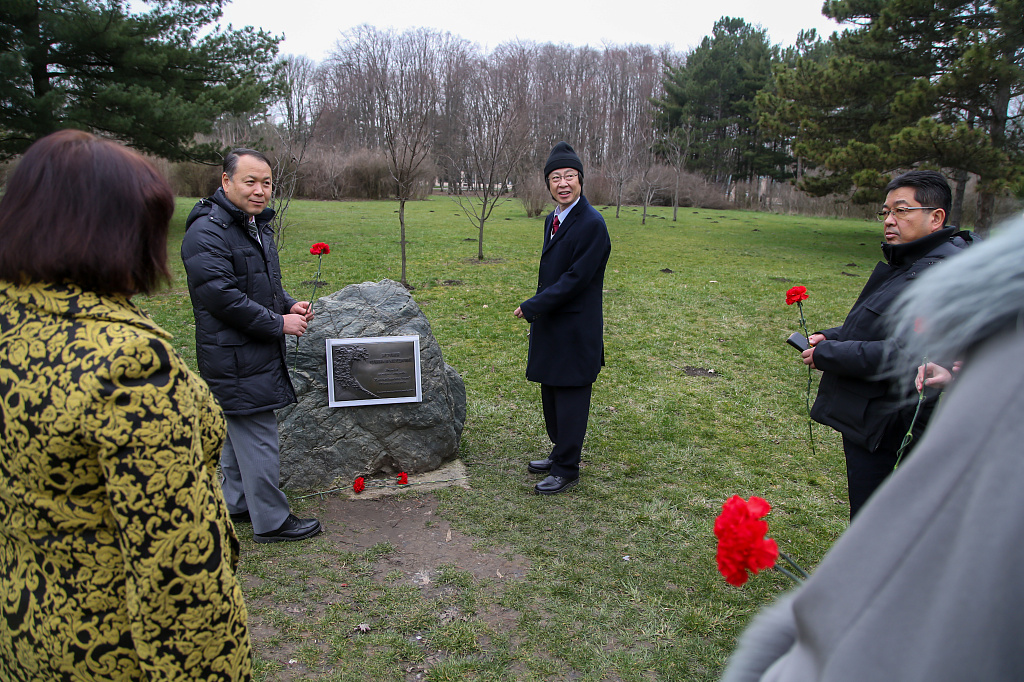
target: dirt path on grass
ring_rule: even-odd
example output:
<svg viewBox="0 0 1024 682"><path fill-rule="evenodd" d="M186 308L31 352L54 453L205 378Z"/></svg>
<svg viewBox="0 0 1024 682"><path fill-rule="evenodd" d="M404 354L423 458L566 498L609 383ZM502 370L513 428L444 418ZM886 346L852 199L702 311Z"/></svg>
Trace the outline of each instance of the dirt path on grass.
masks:
<svg viewBox="0 0 1024 682"><path fill-rule="evenodd" d="M328 495L311 510L323 523L326 531L310 543L288 543L288 548L307 548L304 557L280 557L264 561L263 576L242 573L250 613L249 624L255 653L268 667L266 680L318 679L345 665L327 641L340 636L357 640L362 634L357 624L323 625L338 618L330 610L352 603L362 588L354 583L368 578L382 587L415 586L424 605L441 624L454 620L479 620L497 632L506 632L515 628L519 612L492 604L472 614L463 613L458 606L459 586L437 581L444 569L471 574L474 582L490 583L500 590L502 584L523 579L529 567L527 560L502 548L475 549L471 538L452 528L450 523L437 515L438 500L430 491L414 495L382 496L370 499ZM423 680L427 670L445 658L445 652L433 650L428 637L409 636L423 652L419 661L400 664L408 681ZM357 576L351 567L333 568L331 558L346 551L358 555L385 542L395 548L374 561L368 573L365 569ZM386 629L389 625L368 615L364 617L370 630ZM344 616L361 625L359 609L345 611ZM316 570L295 567L302 560L320 565ZM293 592L281 599L281 584L288 584ZM258 546L249 544L242 553L260 551ZM331 579L332 573L352 578Z"/></svg>

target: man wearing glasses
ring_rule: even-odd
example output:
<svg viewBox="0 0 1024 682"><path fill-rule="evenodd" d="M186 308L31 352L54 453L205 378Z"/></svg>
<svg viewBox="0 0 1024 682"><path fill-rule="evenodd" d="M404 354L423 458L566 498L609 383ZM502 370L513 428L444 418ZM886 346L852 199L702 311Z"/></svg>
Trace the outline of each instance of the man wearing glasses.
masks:
<svg viewBox="0 0 1024 682"><path fill-rule="evenodd" d="M887 333L882 319L890 304L924 269L955 254L968 245L969 235L945 224L951 202L951 189L943 176L933 171L912 171L897 177L886 186L887 197L877 216L884 226L883 261L878 263L842 326L811 334L810 348L802 353L803 363L823 372L811 418L842 433L847 470L851 519L897 464L902 440L913 421L914 439L904 448L904 457L924 429L937 400L937 391L926 395L915 422L914 417L917 401L903 404L898 380L880 378L884 365Z"/></svg>
<svg viewBox="0 0 1024 682"><path fill-rule="evenodd" d="M582 447L588 420L592 386L604 362L602 294L603 277L612 246L604 219L582 195L583 169L581 161L570 145L560 141L552 150L544 169L544 176L558 208L546 218L536 294L516 308L514 315L531 323L526 377L540 384L543 410L547 434L553 445L549 457L529 462L528 471L547 476L535 486L536 493L551 495L569 490L578 482Z"/></svg>

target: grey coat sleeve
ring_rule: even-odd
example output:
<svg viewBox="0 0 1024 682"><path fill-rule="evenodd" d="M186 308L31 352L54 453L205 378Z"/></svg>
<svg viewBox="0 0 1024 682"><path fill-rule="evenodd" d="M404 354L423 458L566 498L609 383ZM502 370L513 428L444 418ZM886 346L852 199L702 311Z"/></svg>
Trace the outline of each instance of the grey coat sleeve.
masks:
<svg viewBox="0 0 1024 682"><path fill-rule="evenodd" d="M722 682L758 682L773 663L785 655L792 647L796 639L796 628L792 606L793 592L758 614L741 636L722 677Z"/></svg>

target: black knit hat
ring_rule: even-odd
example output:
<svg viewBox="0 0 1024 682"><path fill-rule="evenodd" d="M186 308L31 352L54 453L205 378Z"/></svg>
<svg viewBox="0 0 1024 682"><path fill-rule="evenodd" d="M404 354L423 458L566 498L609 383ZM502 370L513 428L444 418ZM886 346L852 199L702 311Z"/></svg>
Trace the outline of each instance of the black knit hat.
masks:
<svg viewBox="0 0 1024 682"><path fill-rule="evenodd" d="M578 170L582 179L583 173L582 162L573 149L568 143L561 141L554 146L544 167L544 174L545 180L553 170L564 168L572 168Z"/></svg>

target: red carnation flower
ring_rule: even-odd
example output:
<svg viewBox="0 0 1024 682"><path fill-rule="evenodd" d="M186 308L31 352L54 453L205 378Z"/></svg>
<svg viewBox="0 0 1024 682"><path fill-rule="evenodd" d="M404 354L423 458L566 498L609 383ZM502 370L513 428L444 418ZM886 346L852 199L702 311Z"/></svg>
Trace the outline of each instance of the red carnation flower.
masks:
<svg viewBox="0 0 1024 682"><path fill-rule="evenodd" d="M788 290L786 294L786 304L791 305L800 301L805 300L808 298L806 287L802 286L795 286Z"/></svg>
<svg viewBox="0 0 1024 682"><path fill-rule="evenodd" d="M365 488L365 482L363 477L357 477L353 484L353 488L356 493L362 492Z"/></svg>
<svg viewBox="0 0 1024 682"><path fill-rule="evenodd" d="M408 477L406 473L402 471L397 477L397 481L399 485L408 485Z"/></svg>
<svg viewBox="0 0 1024 682"><path fill-rule="evenodd" d="M319 242L312 245L309 252L313 255L325 255L330 253L330 249L328 244Z"/></svg>
<svg viewBox="0 0 1024 682"><path fill-rule="evenodd" d="M716 559L719 570L730 585L741 586L748 580L748 571L752 574L772 567L780 554L775 540L764 537L768 530L768 523L760 519L770 512L771 507L764 499L754 496L747 501L735 494L723 504L723 512L715 519L714 532L719 541Z"/></svg>

